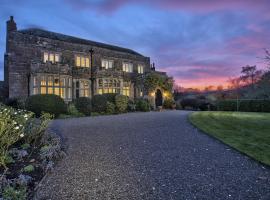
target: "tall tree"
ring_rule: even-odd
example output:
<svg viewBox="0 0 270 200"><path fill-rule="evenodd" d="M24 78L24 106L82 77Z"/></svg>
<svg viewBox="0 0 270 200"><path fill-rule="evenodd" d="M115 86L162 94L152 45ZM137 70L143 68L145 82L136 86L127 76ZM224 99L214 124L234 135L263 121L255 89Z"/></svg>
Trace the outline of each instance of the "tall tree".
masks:
<svg viewBox="0 0 270 200"><path fill-rule="evenodd" d="M254 85L259 79L262 73L262 71L261 70L257 70L257 69L256 65L252 66L246 65L248 66L242 67L242 72L241 70L242 76L239 78L245 83L247 84L245 85L252 85L250 86L254 87Z"/></svg>

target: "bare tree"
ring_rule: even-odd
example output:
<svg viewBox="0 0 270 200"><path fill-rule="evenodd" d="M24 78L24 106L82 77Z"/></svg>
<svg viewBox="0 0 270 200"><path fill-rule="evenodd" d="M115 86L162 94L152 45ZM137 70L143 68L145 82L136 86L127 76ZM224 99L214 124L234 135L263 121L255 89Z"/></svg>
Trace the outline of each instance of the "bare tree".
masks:
<svg viewBox="0 0 270 200"><path fill-rule="evenodd" d="M248 66L242 67L242 72L241 70L242 76L240 78L242 82L246 83L246 85L251 85L253 89L255 83L259 80L261 75L262 75L262 71L261 70L257 70L257 69L256 65L252 66L246 65Z"/></svg>

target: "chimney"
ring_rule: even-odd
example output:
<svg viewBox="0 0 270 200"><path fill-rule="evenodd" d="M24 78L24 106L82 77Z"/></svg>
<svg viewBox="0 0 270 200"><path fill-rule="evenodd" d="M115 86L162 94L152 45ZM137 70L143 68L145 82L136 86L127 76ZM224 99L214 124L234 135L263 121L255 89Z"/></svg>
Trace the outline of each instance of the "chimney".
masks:
<svg viewBox="0 0 270 200"><path fill-rule="evenodd" d="M6 23L6 32L7 30L6 35L6 53L10 52L9 51L9 36L10 32L17 31L17 26L14 20L13 16L10 16L10 18Z"/></svg>
<svg viewBox="0 0 270 200"><path fill-rule="evenodd" d="M7 22L7 33L13 31L17 31L17 26L14 20L13 16L10 16L10 18Z"/></svg>

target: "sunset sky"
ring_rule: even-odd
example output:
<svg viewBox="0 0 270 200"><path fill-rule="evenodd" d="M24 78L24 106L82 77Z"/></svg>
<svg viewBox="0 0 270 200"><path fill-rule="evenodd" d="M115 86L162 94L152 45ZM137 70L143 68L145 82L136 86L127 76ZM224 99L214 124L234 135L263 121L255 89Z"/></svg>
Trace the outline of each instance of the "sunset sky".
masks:
<svg viewBox="0 0 270 200"><path fill-rule="evenodd" d="M256 65L260 68L265 67L260 58L264 56L263 48L270 48L270 0L228 0L224 1L206 0L128 0L50 0L44 1L28 0L0 0L0 79L3 79L3 63L5 47L6 22L10 15L14 16L18 29L36 27L88 39L130 48L152 58L150 62L155 62L157 70L165 71L174 77L176 83L184 87L203 87L209 85L216 85L225 84L229 77L239 75L242 66L248 65Z"/></svg>

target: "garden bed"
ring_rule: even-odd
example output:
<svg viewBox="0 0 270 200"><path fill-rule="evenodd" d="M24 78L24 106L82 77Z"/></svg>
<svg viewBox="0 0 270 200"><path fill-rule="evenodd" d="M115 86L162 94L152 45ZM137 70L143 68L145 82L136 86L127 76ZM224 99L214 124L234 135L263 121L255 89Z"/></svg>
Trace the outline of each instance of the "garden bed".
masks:
<svg viewBox="0 0 270 200"><path fill-rule="evenodd" d="M39 118L34 117L33 113L23 110L18 110L1 105L0 106L0 124L1 122L0 132L0 199L9 200L16 200L33 199L34 191L37 186L46 173L53 169L55 161L59 159L64 155L61 146L61 141L59 137L49 130L47 128L52 116L48 114L44 114Z"/></svg>

